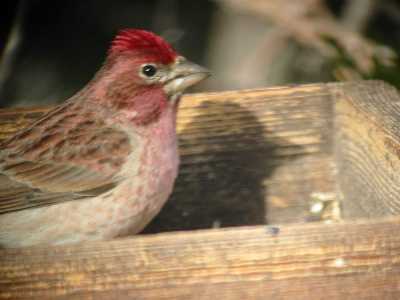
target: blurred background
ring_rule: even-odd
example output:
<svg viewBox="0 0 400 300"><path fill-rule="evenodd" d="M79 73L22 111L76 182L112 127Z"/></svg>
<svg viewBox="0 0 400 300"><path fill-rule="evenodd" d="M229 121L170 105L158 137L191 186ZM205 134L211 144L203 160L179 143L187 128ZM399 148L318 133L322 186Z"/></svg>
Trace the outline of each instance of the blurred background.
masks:
<svg viewBox="0 0 400 300"><path fill-rule="evenodd" d="M85 0L54 1L46 0L16 0L2 2L0 34L0 107L42 105L60 102L74 94L90 80L103 61L110 42L119 29L128 27L149 29L165 37L180 52L192 60L213 70L213 77L191 91L210 91L271 86L283 84L321 82L367 78L384 79L400 88L400 71L397 56L400 52L400 3L395 0L224 0L205 1L161 0L121 0L117 1Z"/></svg>

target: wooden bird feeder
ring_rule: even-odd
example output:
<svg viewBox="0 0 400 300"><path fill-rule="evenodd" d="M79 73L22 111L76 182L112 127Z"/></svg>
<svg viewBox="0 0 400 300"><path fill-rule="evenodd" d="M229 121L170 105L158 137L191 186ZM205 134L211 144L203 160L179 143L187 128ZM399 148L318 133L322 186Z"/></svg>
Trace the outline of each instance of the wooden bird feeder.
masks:
<svg viewBox="0 0 400 300"><path fill-rule="evenodd" d="M317 84L189 95L184 97L178 119L182 163L174 194L158 217L149 225L144 234L112 241L90 242L66 246L0 250L0 299L174 299L400 299L400 147L400 95L393 87L376 80L350 83ZM0 138L5 138L40 115L48 109L15 109L0 111Z"/></svg>

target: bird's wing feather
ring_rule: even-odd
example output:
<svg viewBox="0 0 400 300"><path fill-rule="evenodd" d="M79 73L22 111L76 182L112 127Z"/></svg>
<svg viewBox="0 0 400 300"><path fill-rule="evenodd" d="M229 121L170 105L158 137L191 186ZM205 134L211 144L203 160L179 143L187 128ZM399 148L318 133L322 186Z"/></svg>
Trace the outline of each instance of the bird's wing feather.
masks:
<svg viewBox="0 0 400 300"><path fill-rule="evenodd" d="M119 180L118 174L132 150L131 138L123 130L105 125L103 120L97 120L89 113L75 112L70 108L67 113L50 113L32 126L19 133L2 145L3 149L0 155L0 183L0 214L32 207L37 207L90 196L95 196L114 187Z"/></svg>

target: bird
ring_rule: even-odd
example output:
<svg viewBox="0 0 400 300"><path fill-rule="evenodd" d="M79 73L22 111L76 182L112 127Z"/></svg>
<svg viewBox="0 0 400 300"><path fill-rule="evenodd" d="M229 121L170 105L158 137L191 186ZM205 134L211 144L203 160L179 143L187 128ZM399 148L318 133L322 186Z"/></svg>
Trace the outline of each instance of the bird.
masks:
<svg viewBox="0 0 400 300"><path fill-rule="evenodd" d="M189 87L207 78L211 74L207 69L190 61L180 54L164 39L152 32L141 29L123 29L117 33L110 46L104 63L87 85L74 95L5 141L0 146L0 248L14 248L41 245L60 245L95 240L107 240L140 232L157 214L171 194L178 172L179 160L176 127L176 118L182 93Z"/></svg>

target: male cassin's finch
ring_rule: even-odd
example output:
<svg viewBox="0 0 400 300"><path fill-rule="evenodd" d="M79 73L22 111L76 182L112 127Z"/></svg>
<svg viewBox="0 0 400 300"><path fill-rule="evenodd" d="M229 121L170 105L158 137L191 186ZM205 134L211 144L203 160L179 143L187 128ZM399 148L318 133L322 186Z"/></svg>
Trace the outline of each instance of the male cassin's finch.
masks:
<svg viewBox="0 0 400 300"><path fill-rule="evenodd" d="M40 244L61 244L86 240L106 239L139 232L159 211L171 193L177 173L179 161L175 125L180 95L188 87L206 78L209 72L205 69L188 61L173 50L170 45L157 35L143 30L128 29L120 32L113 41L104 65L90 82L78 93L2 144L0 155L0 247L19 247Z"/></svg>

